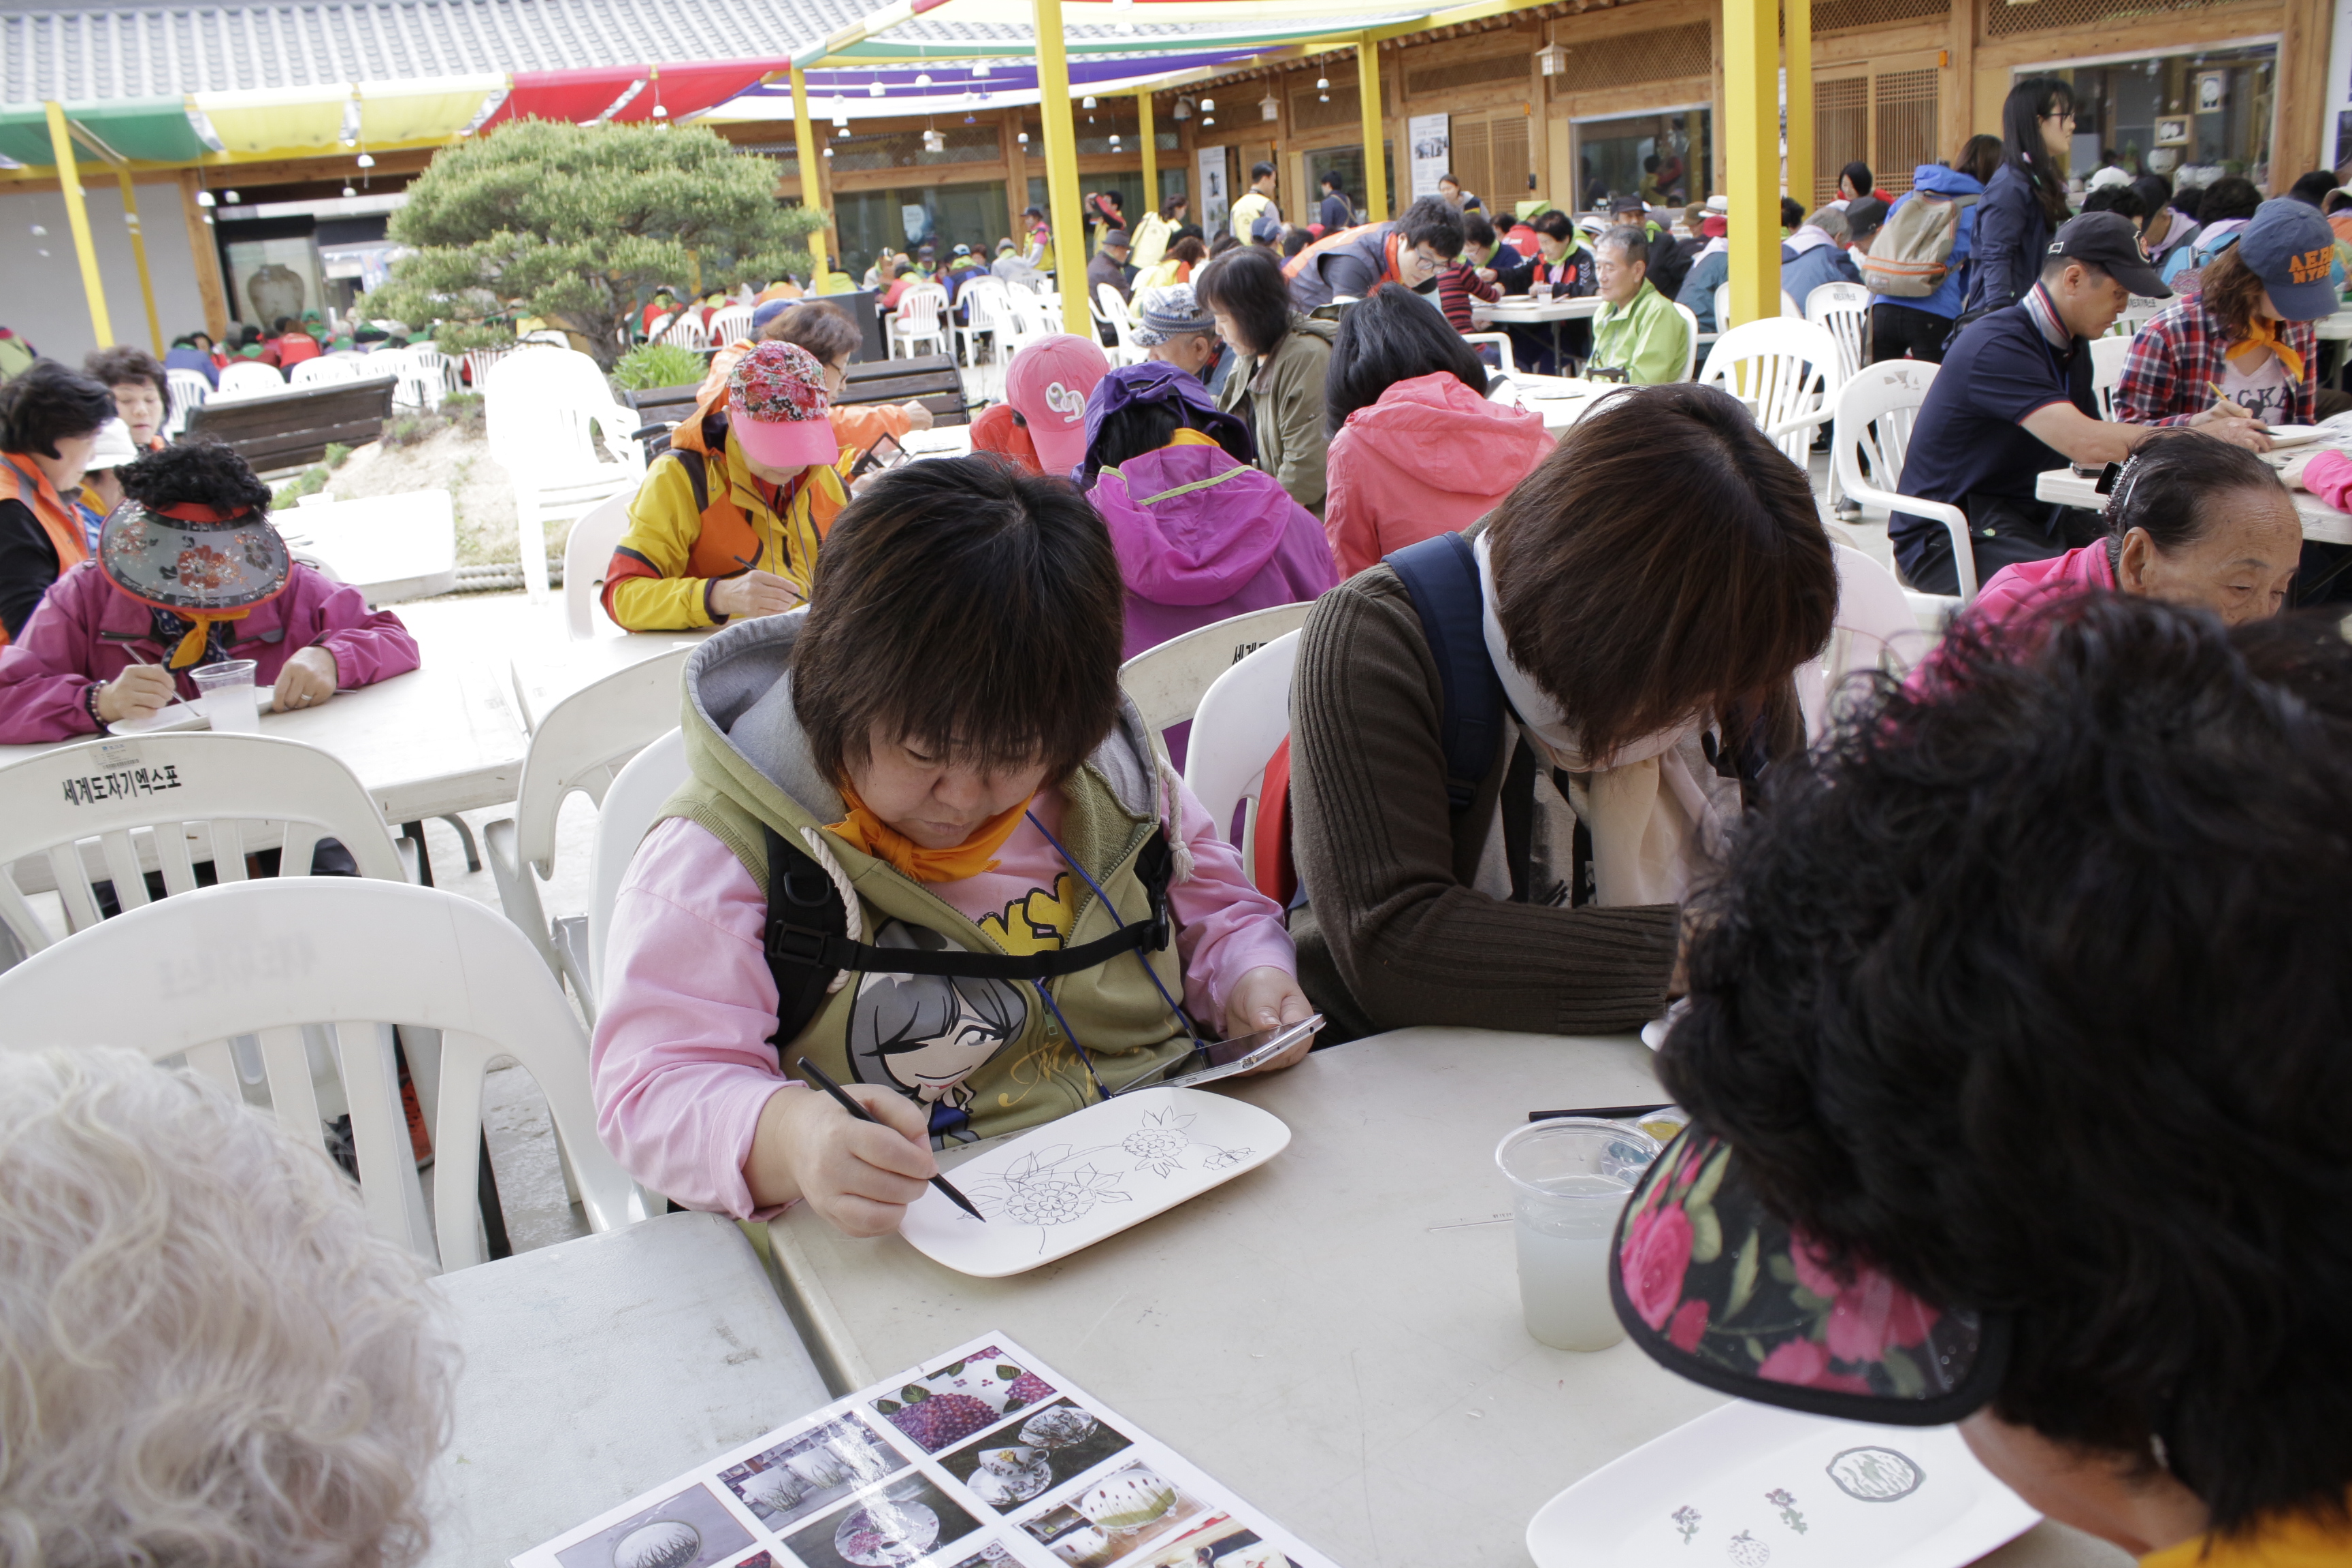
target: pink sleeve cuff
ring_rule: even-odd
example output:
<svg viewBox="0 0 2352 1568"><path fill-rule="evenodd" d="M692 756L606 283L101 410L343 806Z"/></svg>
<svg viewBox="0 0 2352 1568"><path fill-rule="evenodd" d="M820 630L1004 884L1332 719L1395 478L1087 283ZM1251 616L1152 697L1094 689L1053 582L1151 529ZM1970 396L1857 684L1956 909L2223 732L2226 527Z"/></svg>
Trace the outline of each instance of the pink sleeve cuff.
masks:
<svg viewBox="0 0 2352 1568"><path fill-rule="evenodd" d="M2315 454L2302 468L2300 482L2305 489L2340 511L2352 511L2347 501L2352 500L2352 457L2332 447Z"/></svg>

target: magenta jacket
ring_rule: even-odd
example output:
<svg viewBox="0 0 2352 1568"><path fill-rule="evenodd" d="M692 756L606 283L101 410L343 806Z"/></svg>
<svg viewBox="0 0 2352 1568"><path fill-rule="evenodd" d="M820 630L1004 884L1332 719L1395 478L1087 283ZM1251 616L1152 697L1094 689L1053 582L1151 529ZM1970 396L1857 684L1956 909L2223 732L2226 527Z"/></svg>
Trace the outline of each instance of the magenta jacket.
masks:
<svg viewBox="0 0 2352 1568"><path fill-rule="evenodd" d="M1089 496L1112 537L1128 592L1122 658L1128 658L1191 630L1243 613L1315 599L1339 578L1319 521L1294 500L1273 476L1237 461L1214 445L1173 444L1102 470Z"/></svg>
<svg viewBox="0 0 2352 1568"><path fill-rule="evenodd" d="M109 584L94 562L85 562L64 574L48 590L17 639L0 652L0 744L51 742L92 734L97 728L83 693L94 683L109 682L135 662L162 665L170 651L152 636L150 609ZM229 626L233 654L257 661L256 684L270 687L293 652L313 645L327 648L336 659L339 689L363 686L417 668L420 662L417 644L394 614L369 609L361 593L296 563L285 591ZM188 670L176 675L177 690L187 700L197 696Z"/></svg>

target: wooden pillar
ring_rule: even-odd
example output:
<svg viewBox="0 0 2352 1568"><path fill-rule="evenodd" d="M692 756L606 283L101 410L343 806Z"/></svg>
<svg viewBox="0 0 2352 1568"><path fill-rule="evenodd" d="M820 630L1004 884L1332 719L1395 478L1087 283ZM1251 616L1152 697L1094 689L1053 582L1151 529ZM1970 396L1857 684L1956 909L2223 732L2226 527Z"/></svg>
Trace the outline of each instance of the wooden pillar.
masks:
<svg viewBox="0 0 2352 1568"><path fill-rule="evenodd" d="M828 270L828 260L837 250L830 208L823 198L822 157L810 114L808 91L803 69L793 65L789 70L793 107L795 151L799 169L802 204L825 219L823 227L810 235L810 247L818 275Z"/></svg>
<svg viewBox="0 0 2352 1568"><path fill-rule="evenodd" d="M1723 0L1725 92L1721 116L1729 209L1729 269L1731 322L1717 322L1718 329L1777 314L1779 307L1779 147L1777 6L1773 0Z"/></svg>
<svg viewBox="0 0 2352 1568"><path fill-rule="evenodd" d="M214 228L196 195L203 187L201 175L190 169L179 174L181 203L206 331L218 343L226 341L232 320Z"/></svg>
<svg viewBox="0 0 2352 1568"><path fill-rule="evenodd" d="M1028 176L1025 163L1028 150L1017 140L1022 132L1022 110L1016 108L1003 110L999 119L1000 149L1004 169L1009 226L1003 235L1019 242L1024 233L1022 220L1027 205ZM992 249L988 259L992 263L994 257Z"/></svg>
<svg viewBox="0 0 2352 1568"><path fill-rule="evenodd" d="M1784 59L1787 81L1786 188L1810 213L1816 200L1815 131L1811 49L1811 0L1782 0L1785 18Z"/></svg>
<svg viewBox="0 0 2352 1568"><path fill-rule="evenodd" d="M159 361L164 356L165 347L152 289L152 278L130 173L124 166L117 169L127 228L140 280L143 305L153 353Z"/></svg>
<svg viewBox="0 0 2352 1568"><path fill-rule="evenodd" d="M1037 48L1041 118L1047 171L1050 224L1054 237L1057 285L1062 298L1065 331L1078 336L1092 333L1086 288L1087 248L1078 184L1067 65L1063 29L1062 0L1031 0Z"/></svg>
<svg viewBox="0 0 2352 1568"><path fill-rule="evenodd" d="M47 125L62 195L66 204L69 226L80 268L97 346L112 347L114 341L71 137L61 106L54 100L45 104Z"/></svg>
<svg viewBox="0 0 2352 1568"><path fill-rule="evenodd" d="M1138 92L1138 134L1141 148L1141 167L1144 193L1144 207L1147 212L1156 211L1160 203L1153 93L1148 89ZM1141 215L1135 221L1139 222Z"/></svg>
<svg viewBox="0 0 2352 1568"><path fill-rule="evenodd" d="M1366 222L1376 223L1387 220L1391 215L1383 153L1385 132L1379 71L1378 42L1369 32L1360 36L1357 45L1360 123L1364 147Z"/></svg>

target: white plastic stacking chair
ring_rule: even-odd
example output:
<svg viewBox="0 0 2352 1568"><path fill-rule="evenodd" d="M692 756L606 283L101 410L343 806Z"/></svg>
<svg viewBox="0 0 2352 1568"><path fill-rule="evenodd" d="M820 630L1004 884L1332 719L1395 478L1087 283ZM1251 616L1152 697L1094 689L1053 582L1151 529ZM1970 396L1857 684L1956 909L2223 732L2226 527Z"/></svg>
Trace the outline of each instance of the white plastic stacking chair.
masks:
<svg viewBox="0 0 2352 1568"><path fill-rule="evenodd" d="M1720 335L1711 348L1698 379L1702 384L1717 384L1747 405L1764 432L1800 468L1807 468L1809 449L1818 428L1830 419L1839 350L1828 330L1801 320L1782 317L1739 324Z"/></svg>
<svg viewBox="0 0 2352 1568"><path fill-rule="evenodd" d="M329 356L321 356L297 363L289 378L291 385L298 387L346 383L362 379L362 373L351 361Z"/></svg>
<svg viewBox="0 0 2352 1568"><path fill-rule="evenodd" d="M709 337L698 315L690 310L681 312L654 340L690 350L700 350L709 345Z"/></svg>
<svg viewBox="0 0 2352 1568"><path fill-rule="evenodd" d="M1718 333L1727 330L1731 317L1730 306L1731 285L1727 282L1717 286L1715 294L1715 317ZM1804 313L1785 289L1780 292L1780 316L1786 318L1804 319Z"/></svg>
<svg viewBox="0 0 2352 1568"><path fill-rule="evenodd" d="M1482 347L1493 347L1498 353L1498 368L1506 374L1516 373L1516 365L1512 342L1508 334L1500 332L1473 332L1463 334L1464 341L1471 345L1475 351Z"/></svg>
<svg viewBox="0 0 2352 1568"><path fill-rule="evenodd" d="M592 854L590 906L587 920L587 957L591 995L600 997L604 971L604 952L617 895L636 850L671 795L688 779L688 770L682 731L674 729L645 748L618 773L602 802Z"/></svg>
<svg viewBox="0 0 2352 1568"><path fill-rule="evenodd" d="M210 859L220 882L247 880L247 847L280 844L282 876L307 877L317 839L333 837L350 850L362 876L404 881L407 874L375 802L346 765L325 751L280 738L198 731L100 739L44 751L0 767L0 920L26 952L36 952L101 921L93 882L110 879L119 908L130 910L152 902L144 872L160 870L167 898L194 889L196 859ZM67 930L52 933L27 901L23 879L37 865L62 902Z"/></svg>
<svg viewBox="0 0 2352 1568"><path fill-rule="evenodd" d="M566 349L535 347L503 357L489 372L485 391L486 432L492 455L507 469L516 495L519 548L526 589L535 603L549 597L545 523L576 519L601 502L635 490L645 476L646 454L634 436L639 416L614 402L603 374L589 357Z"/></svg>
<svg viewBox="0 0 2352 1568"><path fill-rule="evenodd" d="M1189 741L1184 780L1221 831L1233 820L1236 806L1247 800L1241 844L1252 842L1265 767L1290 730L1289 692L1300 634L1294 630L1268 643L1218 677L1199 701Z"/></svg>
<svg viewBox="0 0 2352 1568"><path fill-rule="evenodd" d="M1819 285L1811 291L1804 304L1805 319L1828 330L1841 349L1836 378L1840 384L1855 374L1865 361L1871 292L1862 284L1839 281Z"/></svg>
<svg viewBox="0 0 2352 1568"><path fill-rule="evenodd" d="M1109 356L1114 365L1142 363L1149 358L1147 347L1136 342L1135 323L1127 302L1120 300L1114 286L1107 282L1098 286L1101 310L1115 337L1116 344Z"/></svg>
<svg viewBox="0 0 2352 1568"><path fill-rule="evenodd" d="M176 438L185 428L194 409L204 405L215 395L212 384L202 373L173 367L166 372L170 410L163 433L167 439Z"/></svg>
<svg viewBox="0 0 2352 1568"><path fill-rule="evenodd" d="M467 386L477 395L485 394L488 371L500 361L520 350L522 345L519 343L513 345L477 349L467 352L461 358Z"/></svg>
<svg viewBox="0 0 2352 1568"><path fill-rule="evenodd" d="M1688 382L1693 378L1701 332L1695 312L1676 300L1673 307L1683 319L1685 333L1685 359L1678 381Z"/></svg>
<svg viewBox="0 0 2352 1568"><path fill-rule="evenodd" d="M629 635L601 612L601 597L612 555L628 529L627 509L633 495L618 495L599 503L575 521L564 547L564 598L568 630L573 640L587 640L608 635Z"/></svg>
<svg viewBox="0 0 2352 1568"><path fill-rule="evenodd" d="M1034 290L1025 288L1009 288L1003 300L1006 310L1005 330L999 334L1003 356L1007 362L1030 342L1057 333L1058 328L1051 324L1045 312L1044 300Z"/></svg>
<svg viewBox="0 0 2352 1568"><path fill-rule="evenodd" d="M670 324L677 319L675 311L656 316L646 329L646 342L659 342L663 334Z"/></svg>
<svg viewBox="0 0 2352 1568"><path fill-rule="evenodd" d="M289 1133L325 1147L304 1026L330 1027L347 1095L362 1201L373 1233L415 1250L450 1271L484 1260L477 1215L483 1078L493 1058L513 1057L542 1089L592 1229L608 1231L646 1217L648 1204L598 1139L588 1077L588 1041L556 983L532 963L530 947L512 926L476 901L438 889L341 878L297 878L215 886L133 910L0 973L0 1005L12 1047L134 1044L157 1061L184 1055L191 1067L236 1091L237 1071L227 1042L257 1035L274 1113ZM439 1030L442 1046L433 1220L428 1222L402 1110L388 1025Z"/></svg>
<svg viewBox="0 0 2352 1568"><path fill-rule="evenodd" d="M1846 678L1864 670L1900 676L1917 664L1932 646L1930 637L1920 628L1905 590L1890 572L1864 552L1846 544L1834 544L1833 549L1839 581L1839 596L1830 644L1819 657L1798 668L1795 682L1809 736L1818 740L1836 716L1838 694Z"/></svg>
<svg viewBox="0 0 2352 1568"><path fill-rule="evenodd" d="M553 876L559 815L567 797L576 790L600 805L619 770L645 746L678 723L684 666L695 647L677 647L603 678L556 704L535 727L524 764L513 817L490 822L482 832L484 847L503 909L551 971L570 981L585 1014L593 1021L595 997L584 957L585 921L579 916L549 922L537 884Z"/></svg>
<svg viewBox="0 0 2352 1568"><path fill-rule="evenodd" d="M282 393L288 389L285 378L276 367L256 361L235 361L222 371L219 387L211 394L211 400L229 400Z"/></svg>
<svg viewBox="0 0 2352 1568"><path fill-rule="evenodd" d="M940 353L949 353L948 301L945 288L934 283L918 283L908 287L887 323L887 347L890 357L916 357L918 344L926 345L925 352Z"/></svg>
<svg viewBox="0 0 2352 1568"><path fill-rule="evenodd" d="M1835 402L1832 457L1844 493L1857 503L1941 521L1948 531L1960 592L1957 597L1927 594L1906 588L1914 610L1936 616L1973 600L1979 587L1966 517L1958 506L1906 496L1901 488L1908 440L1938 367L1930 362L1906 359L1884 361L1865 368L1842 388Z"/></svg>
<svg viewBox="0 0 2352 1568"><path fill-rule="evenodd" d="M2115 421L2114 401L2123 378L2134 341L2134 335L2105 336L2091 341L2090 349L2094 387L2101 419Z"/></svg>
<svg viewBox="0 0 2352 1568"><path fill-rule="evenodd" d="M1009 310L1006 284L992 276L973 279L963 285L956 296L956 309L964 319L955 326L965 363L975 365L980 363L980 339L989 339L991 348L1001 329L1001 320Z"/></svg>
<svg viewBox="0 0 2352 1568"><path fill-rule="evenodd" d="M706 327L707 342L712 345L726 345L750 334L756 306L738 303L714 312Z"/></svg>
<svg viewBox="0 0 2352 1568"><path fill-rule="evenodd" d="M1197 628L1135 655L1120 667L1120 683L1155 734L1192 719L1206 692L1218 679L1259 649L1304 626L1313 602L1303 602L1249 612Z"/></svg>

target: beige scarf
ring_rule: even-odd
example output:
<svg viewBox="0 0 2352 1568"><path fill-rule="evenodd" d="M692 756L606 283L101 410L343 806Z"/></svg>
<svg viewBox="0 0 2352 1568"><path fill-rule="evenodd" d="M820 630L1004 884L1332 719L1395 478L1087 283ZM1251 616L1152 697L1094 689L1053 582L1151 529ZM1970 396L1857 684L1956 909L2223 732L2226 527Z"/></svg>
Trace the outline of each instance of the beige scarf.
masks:
<svg viewBox="0 0 2352 1568"><path fill-rule="evenodd" d="M1618 907L1683 902L1694 884L1720 862L1725 844L1724 811L1716 796L1731 782L1721 780L1706 760L1702 743L1710 718L1698 714L1681 726L1630 741L1599 765L1583 755L1580 732L1550 698L1513 661L1499 621L1488 537L1482 533L1475 542L1484 599L1484 636L1489 657L1525 729L1543 745L1554 765L1583 781L1572 804L1591 832L1599 904Z"/></svg>

